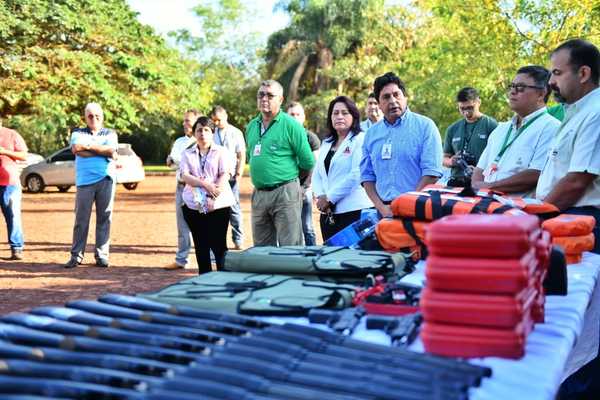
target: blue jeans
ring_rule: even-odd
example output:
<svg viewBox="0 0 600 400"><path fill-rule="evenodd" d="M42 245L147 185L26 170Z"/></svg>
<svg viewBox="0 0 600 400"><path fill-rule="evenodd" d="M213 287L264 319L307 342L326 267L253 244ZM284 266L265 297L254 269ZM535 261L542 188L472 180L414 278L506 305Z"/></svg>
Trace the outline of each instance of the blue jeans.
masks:
<svg viewBox="0 0 600 400"><path fill-rule="evenodd" d="M24 246L24 241L21 217L21 204L22 194L20 185L10 185L6 186L0 186L0 196L2 213L3 213L7 227L8 239L11 249L18 250L22 250Z"/></svg>
<svg viewBox="0 0 600 400"><path fill-rule="evenodd" d="M316 235L314 231L313 225L312 212L312 189L307 187L304 191L302 206L301 219L305 245L309 246L316 245Z"/></svg>
<svg viewBox="0 0 600 400"><path fill-rule="evenodd" d="M232 234L232 241L237 245L241 247L243 243L243 227L240 200L239 184L238 180L230 180L229 182L235 199L235 203L231 206L230 211L230 222Z"/></svg>
<svg viewBox="0 0 600 400"><path fill-rule="evenodd" d="M188 257L191 247L191 232L184 218L182 209L183 201L182 196L184 185L177 184L176 193L176 221L178 236L178 246L175 259L176 263L183 266L186 266L188 262Z"/></svg>

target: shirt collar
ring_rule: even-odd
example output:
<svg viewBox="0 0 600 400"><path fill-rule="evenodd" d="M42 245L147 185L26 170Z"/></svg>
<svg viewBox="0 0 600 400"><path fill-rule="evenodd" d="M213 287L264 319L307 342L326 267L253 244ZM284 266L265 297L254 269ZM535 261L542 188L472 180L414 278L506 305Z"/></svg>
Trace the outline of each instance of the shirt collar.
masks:
<svg viewBox="0 0 600 400"><path fill-rule="evenodd" d="M383 118L384 124L388 127L399 127L404 120L406 119L410 112L410 110L408 106L407 107L405 111L400 117L396 119L396 120L392 125L385 117Z"/></svg>
<svg viewBox="0 0 600 400"><path fill-rule="evenodd" d="M543 113L547 111L547 107L543 107L531 113L523 118L521 123L521 127L531 120L532 119ZM516 127L518 116L514 114L512 121L512 125Z"/></svg>
<svg viewBox="0 0 600 400"><path fill-rule="evenodd" d="M596 97L600 100L600 86L587 94L573 104L564 104L565 109L565 113L573 114L576 111L586 107L588 103L593 102Z"/></svg>

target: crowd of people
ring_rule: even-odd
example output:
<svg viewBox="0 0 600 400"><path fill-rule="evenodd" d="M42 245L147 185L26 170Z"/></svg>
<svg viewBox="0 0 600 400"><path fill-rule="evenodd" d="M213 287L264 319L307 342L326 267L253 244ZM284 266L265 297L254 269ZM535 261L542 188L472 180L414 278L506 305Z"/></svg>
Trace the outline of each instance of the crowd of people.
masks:
<svg viewBox="0 0 600 400"><path fill-rule="evenodd" d="M347 96L338 96L329 103L323 140L304 127L305 113L301 103L291 101L284 110L284 90L276 80L264 80L256 92L258 115L248 122L244 134L228 122L227 110L216 105L207 116L196 110L185 111L183 122L184 135L176 140L167 159L167 165L177 170L175 199L178 248L174 261L167 269L185 268L193 240L199 273L210 271L213 261L220 270L227 249L226 236L230 224L234 249L241 249L244 237L239 192L240 179L248 162L253 189L251 200L252 239L255 246L315 245L317 241L311 217L315 208L320 214L319 224L323 242L360 218L362 210L374 207L382 217L391 217L390 202L400 194L420 189L439 180L447 167L451 171L449 183L458 186L463 185L467 176L475 189L485 188L543 200L568 213L592 215L600 222L600 54L594 44L576 38L562 44L550 54L550 69L532 64L518 69L506 91L513 118L501 123L480 111L482 100L476 88L466 87L457 92L456 101L462 118L448 127L443 141L434 120L410 110L407 84L391 71L376 78L366 103L364 121L355 102ZM109 235L115 188L114 167L117 145L117 133L104 127L102 107L91 102L85 109L86 127L72 131L70 144L76 159L76 185L75 218L71 256L65 267L76 267L83 259L92 205L96 206L96 236L95 257L98 267L109 267ZM13 260L23 258L23 236L20 221L21 190L14 162L26 156L27 146L15 130L0 128L0 192ZM547 103L552 92L560 105L548 108ZM600 252L598 240L594 252Z"/></svg>

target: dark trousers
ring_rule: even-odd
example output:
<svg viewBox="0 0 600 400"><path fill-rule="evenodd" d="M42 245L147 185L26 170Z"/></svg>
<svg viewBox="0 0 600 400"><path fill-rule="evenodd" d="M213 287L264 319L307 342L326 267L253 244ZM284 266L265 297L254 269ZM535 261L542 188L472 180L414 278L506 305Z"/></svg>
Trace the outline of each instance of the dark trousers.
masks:
<svg viewBox="0 0 600 400"><path fill-rule="evenodd" d="M320 214L320 226L324 242L337 233L353 223L359 220L361 215L361 210L357 210L344 213L334 214L330 216L326 214Z"/></svg>
<svg viewBox="0 0 600 400"><path fill-rule="evenodd" d="M216 210L206 214L200 213L199 211L190 209L184 204L182 207L184 218L190 229L194 244L197 263L200 274L211 271L211 264L210 251L212 250L218 270L223 269L224 256L227 249L226 238L227 231L230 215L230 209L229 207Z"/></svg>

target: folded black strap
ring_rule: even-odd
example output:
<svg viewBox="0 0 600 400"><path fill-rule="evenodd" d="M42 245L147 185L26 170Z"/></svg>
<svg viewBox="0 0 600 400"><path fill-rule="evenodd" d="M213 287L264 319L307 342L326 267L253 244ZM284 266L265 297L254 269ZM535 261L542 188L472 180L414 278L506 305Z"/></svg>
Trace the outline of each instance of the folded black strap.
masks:
<svg viewBox="0 0 600 400"><path fill-rule="evenodd" d="M430 198L429 196L421 195L417 197L415 207L415 218L417 219L424 220L426 219L425 208L427 202Z"/></svg>
<svg viewBox="0 0 600 400"><path fill-rule="evenodd" d="M419 246L424 246L424 244L418 236L414 227L413 220L411 219L403 219L405 218L401 219L403 226L406 231L415 241Z"/></svg>
<svg viewBox="0 0 600 400"><path fill-rule="evenodd" d="M432 220L436 220L442 218L444 215L442 204L441 192L437 191L434 191L430 192L432 211Z"/></svg>

